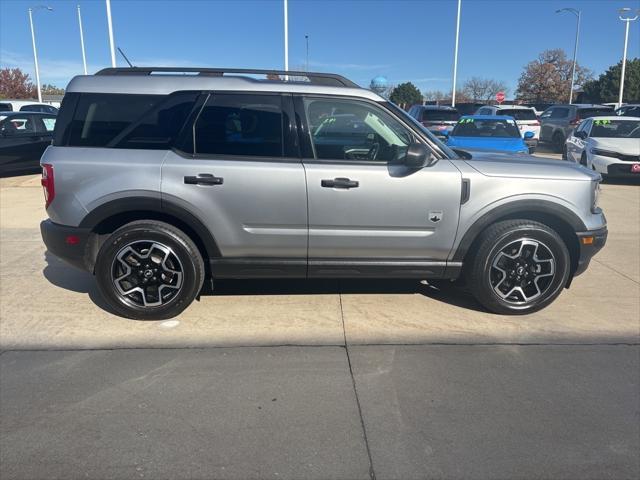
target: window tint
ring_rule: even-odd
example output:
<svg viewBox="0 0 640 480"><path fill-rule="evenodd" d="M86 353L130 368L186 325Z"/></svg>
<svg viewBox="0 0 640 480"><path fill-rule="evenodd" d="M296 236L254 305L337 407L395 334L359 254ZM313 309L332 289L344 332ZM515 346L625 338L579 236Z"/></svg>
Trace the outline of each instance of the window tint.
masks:
<svg viewBox="0 0 640 480"><path fill-rule="evenodd" d="M534 111L529 109L502 109L497 111L497 115L502 115L511 116L517 120L537 120L537 117Z"/></svg>
<svg viewBox="0 0 640 480"><path fill-rule="evenodd" d="M520 138L520 133L518 128L514 121L509 119L501 120L496 120L469 118L463 118L456 124L450 136L471 137L511 138Z"/></svg>
<svg viewBox="0 0 640 480"><path fill-rule="evenodd" d="M615 115L623 116L627 116L640 117L640 106L631 106L629 107L623 107L615 113L617 114Z"/></svg>
<svg viewBox="0 0 640 480"><path fill-rule="evenodd" d="M7 103L0 103L0 111L12 111L12 105Z"/></svg>
<svg viewBox="0 0 640 480"><path fill-rule="evenodd" d="M11 135L30 134L35 133L36 129L35 124L31 116L12 116L3 122L2 127L0 131L5 135L9 136Z"/></svg>
<svg viewBox="0 0 640 480"><path fill-rule="evenodd" d="M405 155L408 147L412 140L412 135L397 121L381 109L364 102L316 99L305 99L305 108L312 142L317 159L378 161L394 163L401 160Z"/></svg>
<svg viewBox="0 0 640 480"><path fill-rule="evenodd" d="M593 120L593 128L591 132L591 137L602 138L640 138L640 121L634 120L624 120Z"/></svg>
<svg viewBox="0 0 640 480"><path fill-rule="evenodd" d="M195 139L195 154L205 154L236 155L278 157L283 156L283 125L282 102L280 95L212 94L208 100L198 118L194 127Z"/></svg>
<svg viewBox="0 0 640 480"><path fill-rule="evenodd" d="M564 108L560 107L558 108L554 108L551 112L550 118L563 118L567 117L568 113L568 108Z"/></svg>
<svg viewBox="0 0 640 480"><path fill-rule="evenodd" d="M75 146L104 147L121 133L131 124L140 119L164 97L156 95L104 94L81 94L71 124L69 140L68 145Z"/></svg>
<svg viewBox="0 0 640 480"><path fill-rule="evenodd" d="M168 149L177 138L200 93L196 92L178 92L167 97L148 113L139 121L132 124L119 135L114 142L118 148L141 149Z"/></svg>
<svg viewBox="0 0 640 480"><path fill-rule="evenodd" d="M422 116L422 121L456 121L460 118L460 114L456 110L436 109L424 109Z"/></svg>

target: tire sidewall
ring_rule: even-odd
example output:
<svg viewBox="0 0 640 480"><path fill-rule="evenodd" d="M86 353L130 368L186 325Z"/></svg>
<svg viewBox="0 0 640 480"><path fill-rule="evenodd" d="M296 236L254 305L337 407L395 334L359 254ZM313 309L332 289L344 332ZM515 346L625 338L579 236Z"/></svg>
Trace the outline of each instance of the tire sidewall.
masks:
<svg viewBox="0 0 640 480"><path fill-rule="evenodd" d="M197 258L198 252L193 252L194 246L189 244L179 235L170 229L140 225L128 227L126 226L112 234L101 247L97 259L95 271L97 282L101 292L114 311L120 315L131 318L142 319L163 319L172 317L183 311L191 302L202 288L202 274L198 270L197 260L203 261ZM118 292L112 280L112 267L115 256L124 246L136 241L156 241L170 247L181 262L183 270L183 284L179 292L168 303L155 307L147 307L135 306L125 301Z"/></svg>
<svg viewBox="0 0 640 480"><path fill-rule="evenodd" d="M481 295L500 311L504 313L512 313L521 314L530 313L541 309L550 304L559 295L566 284L570 273L570 257L567 247L559 236L553 232L543 228L532 225L519 227L503 233L496 238L493 245L483 257L480 267L481 271L478 280L482 283L478 286ZM524 237L543 242L551 251L554 257L556 273L550 286L540 297L525 305L517 305L507 302L496 294L490 283L490 268L496 254L510 243Z"/></svg>

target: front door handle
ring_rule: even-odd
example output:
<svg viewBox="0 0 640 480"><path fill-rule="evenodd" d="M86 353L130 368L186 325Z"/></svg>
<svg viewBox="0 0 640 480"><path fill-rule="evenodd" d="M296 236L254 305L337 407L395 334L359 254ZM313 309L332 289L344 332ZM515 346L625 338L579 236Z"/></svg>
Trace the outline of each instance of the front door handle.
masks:
<svg viewBox="0 0 640 480"><path fill-rule="evenodd" d="M332 180L330 179L321 180L321 186L327 188L341 188L346 189L355 188L359 187L359 182L355 180L352 180L348 178L336 178Z"/></svg>
<svg viewBox="0 0 640 480"><path fill-rule="evenodd" d="M184 176L184 184L199 185L223 185L223 177L216 177L211 174L199 174L196 176Z"/></svg>

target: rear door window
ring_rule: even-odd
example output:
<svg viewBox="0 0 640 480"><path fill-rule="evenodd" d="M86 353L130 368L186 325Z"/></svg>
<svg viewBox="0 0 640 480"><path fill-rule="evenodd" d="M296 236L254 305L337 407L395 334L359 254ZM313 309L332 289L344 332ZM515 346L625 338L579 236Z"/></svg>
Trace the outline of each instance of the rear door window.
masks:
<svg viewBox="0 0 640 480"><path fill-rule="evenodd" d="M240 94L220 94L212 93L194 124L195 141L195 154L228 155L232 156L283 157L283 122L282 99L280 95Z"/></svg>
<svg viewBox="0 0 640 480"><path fill-rule="evenodd" d="M29 135L36 133L36 126L32 116L30 115L15 115L6 119L2 124L1 133L6 136Z"/></svg>

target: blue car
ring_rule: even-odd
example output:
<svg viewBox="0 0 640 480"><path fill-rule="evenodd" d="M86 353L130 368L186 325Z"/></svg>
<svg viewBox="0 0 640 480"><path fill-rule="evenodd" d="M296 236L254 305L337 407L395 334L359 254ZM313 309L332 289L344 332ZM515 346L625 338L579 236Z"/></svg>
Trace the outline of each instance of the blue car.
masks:
<svg viewBox="0 0 640 480"><path fill-rule="evenodd" d="M533 132L525 132L524 139L514 118L509 116L485 115L462 116L447 138L447 146L473 150L489 150L513 153L529 153L529 148L524 140L535 137Z"/></svg>

